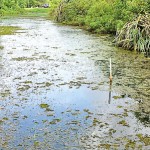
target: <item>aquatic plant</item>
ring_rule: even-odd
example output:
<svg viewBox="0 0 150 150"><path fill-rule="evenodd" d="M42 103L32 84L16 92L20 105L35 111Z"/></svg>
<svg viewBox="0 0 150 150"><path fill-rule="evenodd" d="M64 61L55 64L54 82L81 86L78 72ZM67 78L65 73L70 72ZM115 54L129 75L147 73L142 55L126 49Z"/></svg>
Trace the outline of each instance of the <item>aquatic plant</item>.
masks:
<svg viewBox="0 0 150 150"><path fill-rule="evenodd" d="M137 136L140 140L140 141L144 143L146 147L147 146L150 145L150 137L148 136L144 136L141 134L137 134Z"/></svg>
<svg viewBox="0 0 150 150"><path fill-rule="evenodd" d="M14 33L15 31L21 29L19 27L13 26L0 26L0 36L3 35L9 35ZM1 49L1 48L0 47L0 49Z"/></svg>
<svg viewBox="0 0 150 150"><path fill-rule="evenodd" d="M47 104L40 104L40 107L43 108L48 108L50 106Z"/></svg>
<svg viewBox="0 0 150 150"><path fill-rule="evenodd" d="M139 16L132 21L125 24L123 28L119 31L117 36L116 39L116 45L124 48L127 49L145 53L146 55L150 55L150 22L150 15L148 14L141 15L141 13Z"/></svg>
<svg viewBox="0 0 150 150"><path fill-rule="evenodd" d="M4 48L4 47L0 45L0 50Z"/></svg>

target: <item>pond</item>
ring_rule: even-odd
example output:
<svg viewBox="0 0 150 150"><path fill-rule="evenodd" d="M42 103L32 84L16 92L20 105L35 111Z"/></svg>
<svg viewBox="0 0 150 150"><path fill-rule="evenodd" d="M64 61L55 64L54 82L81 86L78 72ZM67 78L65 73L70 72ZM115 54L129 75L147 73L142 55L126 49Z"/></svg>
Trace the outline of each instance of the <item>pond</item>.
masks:
<svg viewBox="0 0 150 150"><path fill-rule="evenodd" d="M148 149L150 145L150 122L149 118L150 106L149 100L150 96L150 59L145 58L141 55L114 47L110 41L110 35L97 35L91 34L76 27L64 26L55 23L49 20L42 18L7 18L0 21L0 26L17 26L22 29L16 31L14 35L4 35L0 37L0 44L3 49L0 49L0 138L0 149L41 149L64 150L69 150L98 149L102 150L111 149ZM109 83L109 60L110 56L112 60L112 66L113 80L111 87Z"/></svg>

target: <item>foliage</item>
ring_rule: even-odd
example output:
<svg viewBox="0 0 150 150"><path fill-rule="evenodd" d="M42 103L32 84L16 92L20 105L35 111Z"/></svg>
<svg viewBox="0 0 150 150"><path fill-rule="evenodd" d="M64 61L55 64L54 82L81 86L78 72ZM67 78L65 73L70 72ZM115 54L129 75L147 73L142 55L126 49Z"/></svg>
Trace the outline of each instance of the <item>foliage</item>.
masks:
<svg viewBox="0 0 150 150"><path fill-rule="evenodd" d="M148 14L144 14L146 15L140 15L134 20L125 24L123 28L120 31L116 39L116 44L119 46L121 46L127 49L133 49L137 51L146 53L149 52L150 48L150 36L149 38L150 32L150 15Z"/></svg>
<svg viewBox="0 0 150 150"><path fill-rule="evenodd" d="M114 11L111 7L112 3L108 3L107 1L103 0L99 0L94 2L94 5L91 6L88 11L87 15L85 19L86 24L89 28L91 30L95 30L95 32L114 32L115 28L115 26L113 20L113 15L112 15Z"/></svg>
<svg viewBox="0 0 150 150"><path fill-rule="evenodd" d="M57 13L57 9L59 6L61 2L61 0L51 0L50 3L50 10L49 14L51 18L55 19L58 14Z"/></svg>
<svg viewBox="0 0 150 150"><path fill-rule="evenodd" d="M22 13L24 12L23 8L29 7L33 7L42 6L42 4L47 3L49 3L49 0L0 0L0 16L5 15L11 15L15 14Z"/></svg>
<svg viewBox="0 0 150 150"><path fill-rule="evenodd" d="M85 25L91 30L97 32L113 32L113 33L118 30L120 30L127 21L131 21L136 15L140 13L149 12L150 10L150 4L149 0L87 0L58 0L51 0L51 9L50 7L51 12L50 14L54 16L57 21L58 18L58 21L68 23L76 24L81 25ZM61 10L60 8L61 5Z"/></svg>
<svg viewBox="0 0 150 150"><path fill-rule="evenodd" d="M132 22L133 19L146 13L149 14L150 12L150 1L148 0L87 0L51 0L51 6L50 10L51 12L51 16L53 16L55 20L69 24L78 25L82 25L84 26L89 30L93 32L100 33L114 33L112 34L119 33L119 32L122 28L124 29L122 30L128 31L127 26L123 28L123 27L127 22ZM149 38L147 38L147 37L149 33L143 26L142 29L137 29L136 30L134 25L128 30L133 33L132 37L133 39L139 37L140 41L138 40L135 41L137 46L136 46L132 42L132 45L128 46L122 46L126 48L133 49L133 48L138 50L139 51L143 51L143 47L145 49L144 43L145 41L145 45L149 44ZM142 32L141 35L137 35L139 30ZM120 43L117 45L121 45ZM131 28L132 31L130 31Z"/></svg>
<svg viewBox="0 0 150 150"><path fill-rule="evenodd" d="M49 9L47 8L25 8L24 11L25 9L25 13L22 15L25 17L48 17Z"/></svg>

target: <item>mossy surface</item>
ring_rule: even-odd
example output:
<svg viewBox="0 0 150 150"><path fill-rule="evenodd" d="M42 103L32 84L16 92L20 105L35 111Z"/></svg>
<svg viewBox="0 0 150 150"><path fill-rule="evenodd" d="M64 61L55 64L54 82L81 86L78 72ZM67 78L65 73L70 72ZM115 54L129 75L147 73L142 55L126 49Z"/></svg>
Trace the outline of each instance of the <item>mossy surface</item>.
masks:
<svg viewBox="0 0 150 150"><path fill-rule="evenodd" d="M4 48L4 47L0 45L0 50Z"/></svg>
<svg viewBox="0 0 150 150"><path fill-rule="evenodd" d="M127 122L125 120L121 120L118 124L120 124L124 126L129 126Z"/></svg>
<svg viewBox="0 0 150 150"><path fill-rule="evenodd" d="M146 147L147 146L150 145L150 137L148 136L144 136L141 134L137 134L137 136L140 140L140 141L144 143Z"/></svg>
<svg viewBox="0 0 150 150"><path fill-rule="evenodd" d="M0 36L3 35L10 35L15 33L15 31L21 29L21 28L14 26L0 26Z"/></svg>
<svg viewBox="0 0 150 150"><path fill-rule="evenodd" d="M43 108L47 109L49 106L48 104L40 104L40 107Z"/></svg>

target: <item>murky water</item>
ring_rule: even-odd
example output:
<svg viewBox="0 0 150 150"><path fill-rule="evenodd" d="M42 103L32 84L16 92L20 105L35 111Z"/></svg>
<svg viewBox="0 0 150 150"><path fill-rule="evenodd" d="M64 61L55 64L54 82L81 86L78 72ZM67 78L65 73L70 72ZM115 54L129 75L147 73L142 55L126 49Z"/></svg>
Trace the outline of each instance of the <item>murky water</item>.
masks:
<svg viewBox="0 0 150 150"><path fill-rule="evenodd" d="M150 92L150 60L143 57L132 52L128 52L124 50L118 50L107 40L108 36L102 36L92 35L78 28L58 25L48 20L42 19L32 19L14 18L1 20L0 25L20 26L23 30L18 31L13 35L0 36L0 44L5 48L0 51L0 149L48 149L57 150L108 149L148 149L150 145L150 137L149 118L150 106L149 102ZM113 83L111 88L109 85L109 58L112 57L113 75Z"/></svg>

